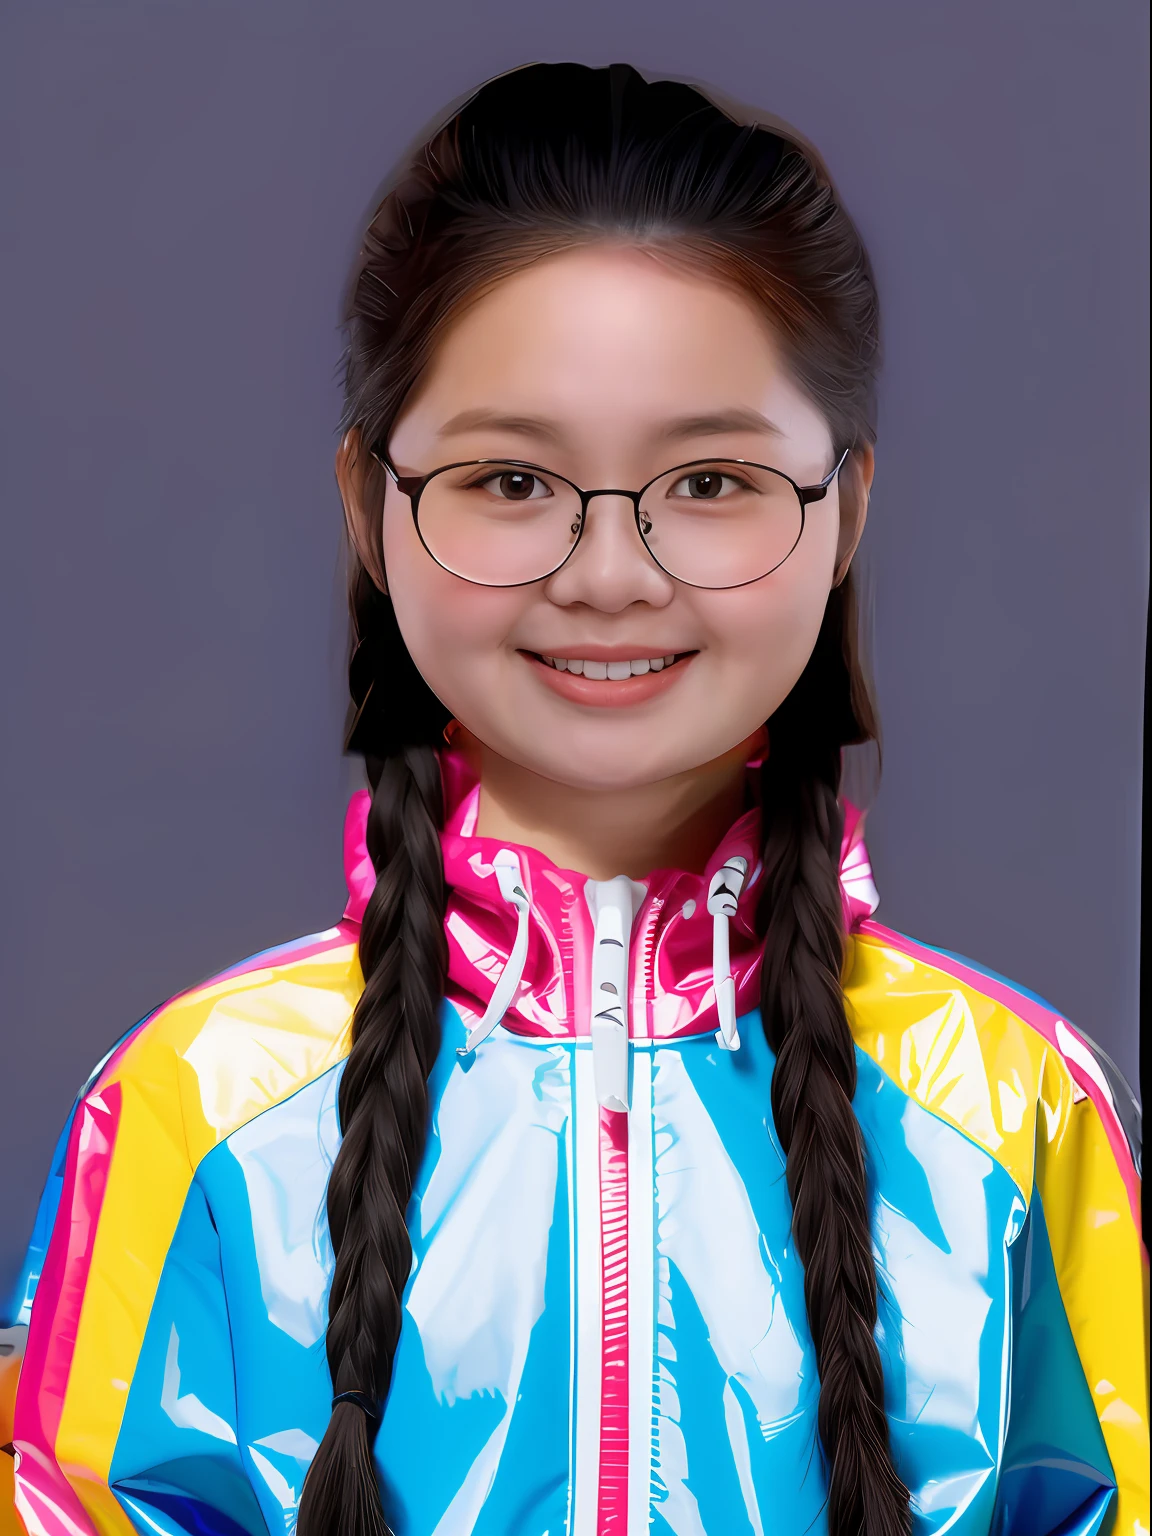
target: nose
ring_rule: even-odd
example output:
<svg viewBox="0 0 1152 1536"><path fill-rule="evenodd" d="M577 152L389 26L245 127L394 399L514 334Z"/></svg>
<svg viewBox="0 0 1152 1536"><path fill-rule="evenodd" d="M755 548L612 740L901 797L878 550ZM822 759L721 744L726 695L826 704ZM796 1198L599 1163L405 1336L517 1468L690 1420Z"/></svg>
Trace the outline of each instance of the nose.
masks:
<svg viewBox="0 0 1152 1536"><path fill-rule="evenodd" d="M563 607L581 603L604 612L619 612L638 601L659 608L671 601L676 587L670 577L657 565L639 534L633 505L627 497L606 490L590 498L580 541L564 566L546 581L545 591L550 600Z"/></svg>

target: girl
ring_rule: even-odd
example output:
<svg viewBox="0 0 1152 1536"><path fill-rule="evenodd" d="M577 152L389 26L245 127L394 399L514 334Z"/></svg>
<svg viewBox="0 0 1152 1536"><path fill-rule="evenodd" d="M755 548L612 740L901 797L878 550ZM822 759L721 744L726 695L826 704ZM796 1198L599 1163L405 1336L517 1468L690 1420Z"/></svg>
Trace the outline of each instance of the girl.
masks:
<svg viewBox="0 0 1152 1536"><path fill-rule="evenodd" d="M878 734L858 654L851 570L872 483L878 306L866 253L817 156L780 132L740 125L685 84L647 83L632 70L535 65L487 84L420 152L371 220L349 296L345 417L336 468L352 546L352 749L364 755L371 789L352 798L345 835L349 904L336 928L255 958L170 1002L121 1041L82 1096L68 1140L16 1404L17 1505L28 1531L438 1536L739 1536L1138 1532L1148 1530L1142 1276L1135 1170L1105 1071L1081 1035L1037 999L968 962L881 928L857 811L837 798L842 748Z"/></svg>

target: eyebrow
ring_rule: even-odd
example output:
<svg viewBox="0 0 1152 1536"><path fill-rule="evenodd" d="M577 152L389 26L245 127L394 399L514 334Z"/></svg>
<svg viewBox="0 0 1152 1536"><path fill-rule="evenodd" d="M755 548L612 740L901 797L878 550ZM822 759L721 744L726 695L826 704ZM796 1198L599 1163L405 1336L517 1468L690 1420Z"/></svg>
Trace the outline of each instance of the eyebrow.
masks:
<svg viewBox="0 0 1152 1536"><path fill-rule="evenodd" d="M688 416L671 421L664 426L659 435L668 440L681 440L695 437L721 435L728 433L746 431L765 432L778 437L786 436L782 429L758 411L750 408L733 408L712 413Z"/></svg>
<svg viewBox="0 0 1152 1536"><path fill-rule="evenodd" d="M559 444L564 434L559 424L546 418L506 413L488 408L478 407L465 410L452 417L439 429L438 436L443 437L460 434L479 428L495 429L538 438Z"/></svg>
<svg viewBox="0 0 1152 1536"><path fill-rule="evenodd" d="M755 409L739 407L673 419L662 426L656 434L661 440L678 441L699 437L751 431L782 437L786 435L781 428ZM537 438L553 444L561 444L565 434L559 423L548 418L503 412L485 407L475 407L457 413L442 426L437 435L442 438L464 433L480 428L494 429Z"/></svg>

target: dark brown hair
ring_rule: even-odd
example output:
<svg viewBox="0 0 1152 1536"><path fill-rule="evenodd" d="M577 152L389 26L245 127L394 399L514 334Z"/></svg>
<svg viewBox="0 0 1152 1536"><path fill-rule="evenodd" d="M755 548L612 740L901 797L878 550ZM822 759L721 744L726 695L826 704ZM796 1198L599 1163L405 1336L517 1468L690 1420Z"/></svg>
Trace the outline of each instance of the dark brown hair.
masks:
<svg viewBox="0 0 1152 1536"><path fill-rule="evenodd" d="M533 65L490 81L418 152L370 220L349 294L344 429L358 428L362 448L386 437L447 322L467 302L510 273L550 252L605 238L643 243L738 285L765 310L797 379L825 414L837 453L873 441L879 311L866 251L818 156L782 131L738 122L686 83L648 82L627 66ZM350 593L356 646L349 674L355 712L348 745L365 755L373 791L368 846L379 878L362 923L360 958L365 979L338 1101L343 1140L330 1177L327 1208L335 1257L326 1343L334 1391L362 1397L338 1403L305 1482L297 1528L301 1536L377 1536L386 1531L371 1443L389 1387L412 1253L405 1217L427 1132L429 1072L436 1057L445 974L444 893L439 834L443 806L436 750L448 715L411 664L389 603L354 557ZM841 747L877 737L876 720L857 654L852 576L831 592L815 651L796 687L771 719L762 776L764 827L762 1017L773 1052L772 1114L786 1157L795 1235L820 1381L818 1429L828 1477L830 1536L897 1536L910 1528L908 1493L892 1463L885 1412L865 1158L854 1110L855 1056L841 985L844 933L837 874L842 822L838 801ZM375 464L366 471L378 539L384 480Z"/></svg>

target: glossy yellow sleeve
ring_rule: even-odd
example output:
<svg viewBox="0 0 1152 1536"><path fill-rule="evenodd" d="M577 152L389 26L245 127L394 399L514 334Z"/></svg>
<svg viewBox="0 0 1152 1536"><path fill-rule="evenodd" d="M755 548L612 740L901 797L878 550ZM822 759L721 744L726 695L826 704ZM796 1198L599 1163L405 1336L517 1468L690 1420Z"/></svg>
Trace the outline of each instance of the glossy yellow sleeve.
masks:
<svg viewBox="0 0 1152 1536"><path fill-rule="evenodd" d="M1109 1137L1096 1103L1076 1086L1060 1053L1049 1050L1043 1072L1035 1181L1045 1214L1056 1273L1068 1320L1095 1404L1118 1485L1118 1504L1113 1536L1149 1536L1148 1262L1139 1225L1139 1185L1133 1166L1115 1136Z"/></svg>

